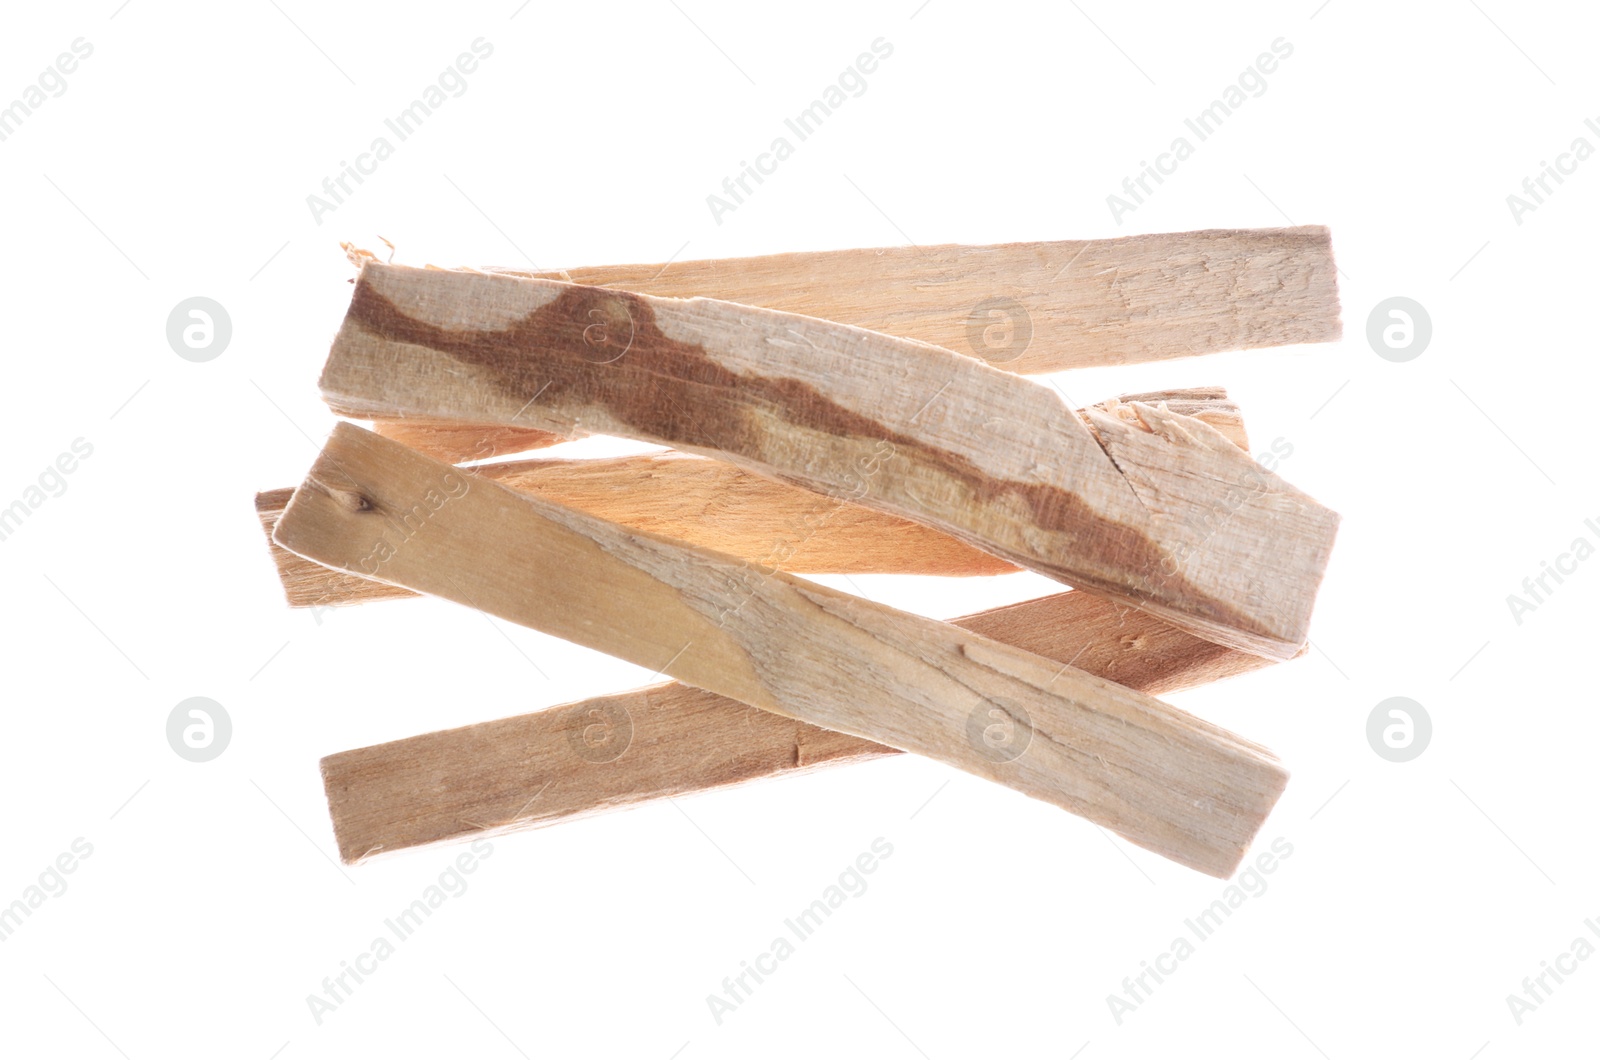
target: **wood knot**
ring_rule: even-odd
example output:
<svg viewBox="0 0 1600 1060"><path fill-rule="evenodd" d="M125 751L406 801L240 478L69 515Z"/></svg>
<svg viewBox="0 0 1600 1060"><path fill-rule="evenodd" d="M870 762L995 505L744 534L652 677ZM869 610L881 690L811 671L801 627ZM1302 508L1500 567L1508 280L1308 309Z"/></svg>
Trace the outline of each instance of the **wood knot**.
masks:
<svg viewBox="0 0 1600 1060"><path fill-rule="evenodd" d="M327 486L323 483L322 488L329 498L346 511L353 513L375 511L375 506L371 500L360 491Z"/></svg>

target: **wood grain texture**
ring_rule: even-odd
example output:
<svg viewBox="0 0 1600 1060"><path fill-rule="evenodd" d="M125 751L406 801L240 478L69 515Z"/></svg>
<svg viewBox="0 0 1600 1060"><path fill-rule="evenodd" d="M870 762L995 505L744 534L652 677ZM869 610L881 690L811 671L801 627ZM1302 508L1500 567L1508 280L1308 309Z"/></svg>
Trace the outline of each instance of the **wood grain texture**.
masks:
<svg viewBox="0 0 1600 1060"><path fill-rule="evenodd" d="M541 430L492 424L475 424L417 419L378 419L371 421L375 432L402 442L424 454L453 463L478 461L543 449L569 439ZM1221 431L1243 447L1247 447L1237 407L1228 402L1222 388L1198 388L1125 395L1120 400L1128 403L1139 401L1155 404L1171 400L1171 411L1201 419Z"/></svg>
<svg viewBox="0 0 1600 1060"><path fill-rule="evenodd" d="M442 596L641 665L696 687L823 727L928 756L1076 813L1162 855L1213 875L1230 875L1286 783L1286 773L1271 752L1137 691L951 625L915 616L703 549L642 533L473 477L350 424L341 424L277 524L277 543L317 562ZM1012 734L998 747L987 735L997 727Z"/></svg>
<svg viewBox="0 0 1600 1060"><path fill-rule="evenodd" d="M1201 423L1142 403L1087 415L1088 427L1049 388L932 346L814 319L706 299L673 301L557 282L366 264L321 379L324 397L335 410L355 417L400 416L527 424L555 432L615 434L729 460L756 472L936 528L974 546L1078 588L1107 593L1221 643L1281 658L1301 647L1338 518Z"/></svg>
<svg viewBox="0 0 1600 1060"><path fill-rule="evenodd" d="M322 759L321 770L340 855L347 862L423 844L535 827L647 802L901 753L890 747L754 708L711 692L672 682L620 694L597 697L532 713L333 754ZM1195 638L1136 610L1081 592L1067 592L952 620L960 627L1149 694L1162 695L1270 665L1270 661Z"/></svg>
<svg viewBox="0 0 1600 1060"><path fill-rule="evenodd" d="M1214 230L1081 241L877 248L654 264L602 266L541 273L499 272L616 288L672 298L709 297L819 317L938 345L1024 374L1166 359L1230 350L1333 341L1341 337L1337 277L1329 230L1318 225L1276 229Z"/></svg>
<svg viewBox="0 0 1600 1060"><path fill-rule="evenodd" d="M1016 571L1012 564L926 526L764 478L725 462L673 452L612 458L584 459L538 459L466 468L462 471L637 529L723 552L744 560L797 573L901 573L940 576L984 576ZM289 604L298 607L341 606L416 594L320 566L271 544L272 529L294 491L283 488L256 495L256 509Z"/></svg>
<svg viewBox="0 0 1600 1060"><path fill-rule="evenodd" d="M546 431L520 427L494 424L469 424L419 419L375 419L371 425L374 431L433 457L453 463L484 460L541 449L567 441L566 437Z"/></svg>
<svg viewBox="0 0 1600 1060"><path fill-rule="evenodd" d="M796 573L898 573L949 576L979 576L1016 571L1015 565L920 524L758 476L732 464L671 452L606 459L538 459L477 466L467 470L516 489L626 525ZM289 605L297 607L327 607L414 596L410 591L326 568L282 549L271 541L272 530L294 490L285 488L257 493L256 510ZM1126 395L1095 406L1105 412L1131 401L1162 404L1214 426L1242 449L1249 446L1241 414L1222 387L1210 387Z"/></svg>

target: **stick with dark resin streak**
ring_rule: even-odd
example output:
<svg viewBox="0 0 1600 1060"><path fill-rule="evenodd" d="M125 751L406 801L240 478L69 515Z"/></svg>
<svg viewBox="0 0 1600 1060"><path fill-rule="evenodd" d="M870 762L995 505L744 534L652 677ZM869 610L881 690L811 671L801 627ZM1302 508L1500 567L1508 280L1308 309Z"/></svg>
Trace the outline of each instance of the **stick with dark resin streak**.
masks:
<svg viewBox="0 0 1600 1060"><path fill-rule="evenodd" d="M982 576L1016 571L1016 566L921 524L771 480L725 462L670 452L614 458L568 459L543 458L473 466L470 472L625 525L796 573L895 573L949 576ZM417 595L407 590L322 567L271 544L272 529L294 490L282 488L256 494L256 509L289 604L295 607L326 607ZM1107 412L1126 402L1142 401L1205 420L1243 449L1249 445L1239 410L1220 386L1123 396L1096 406Z"/></svg>
<svg viewBox="0 0 1600 1060"><path fill-rule="evenodd" d="M814 316L935 344L1014 372L1034 373L1185 357L1221 351L1336 341L1343 330L1330 232L1325 226L1206 231L1141 235L1099 240L856 249L633 265L605 265L542 273L507 268L482 271L582 283L671 298L707 297ZM431 455L457 463L542 448L561 440L557 434L522 427L383 420L374 429ZM353 262L376 260L375 254L345 245Z"/></svg>
<svg viewBox="0 0 1600 1060"><path fill-rule="evenodd" d="M1331 548L1338 517L1260 466L1215 430L1171 412L1135 402L1114 415L1089 411L1083 421L1049 388L933 346L816 319L706 299L675 301L558 282L367 263L321 379L324 397L335 410L356 417L404 417L522 425L557 433L622 435L730 461L764 475L933 527L1004 559L1072 585L1115 597L1218 643L1279 658L1292 656L1305 642L1313 600Z"/></svg>
<svg viewBox="0 0 1600 1060"><path fill-rule="evenodd" d="M949 624L914 616L714 552L625 528L463 473L350 424L340 424L277 525L277 543L312 560L443 597L621 658L693 686L828 729L930 757L1074 812L1182 864L1222 877L1232 873L1286 783L1286 773L1271 752L1137 691Z"/></svg>

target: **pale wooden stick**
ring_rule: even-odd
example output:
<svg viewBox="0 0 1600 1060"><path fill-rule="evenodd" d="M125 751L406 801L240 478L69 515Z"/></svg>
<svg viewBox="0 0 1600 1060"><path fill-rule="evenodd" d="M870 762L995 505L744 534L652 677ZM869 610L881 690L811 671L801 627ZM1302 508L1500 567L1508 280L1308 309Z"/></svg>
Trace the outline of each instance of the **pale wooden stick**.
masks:
<svg viewBox="0 0 1600 1060"><path fill-rule="evenodd" d="M340 856L347 862L426 843L534 827L651 801L900 753L895 748L820 728L676 682L335 754L322 759L321 768ZM1268 660L1198 639L1147 615L1085 592L1067 592L952 620L955 625L1153 695L1162 695L1270 665Z"/></svg>
<svg viewBox="0 0 1600 1060"><path fill-rule="evenodd" d="M366 264L321 379L324 397L335 410L358 417L407 415L621 435L731 460L760 473L930 526L1067 584L1113 595L1212 640L1279 658L1299 651L1338 517L1260 466L1209 426L1138 403L1118 415L1087 413L1092 432L1048 388L928 345L809 318L705 299L678 302L555 282Z"/></svg>
<svg viewBox="0 0 1600 1060"><path fill-rule="evenodd" d="M1230 875L1286 783L1287 775L1271 752L1136 691L951 625L918 617L729 557L622 527L463 473L350 424L340 424L276 527L278 544L310 559L440 596L622 658L697 687L816 725L934 758L1086 817L1166 857L1213 875Z"/></svg>
<svg viewBox="0 0 1600 1060"><path fill-rule="evenodd" d="M778 254L760 257L578 268L552 273L501 271L679 298L702 296L810 315L931 343L1024 373L1168 359L1222 351L1338 340L1341 331L1335 262L1327 227L1304 226L1284 229L1214 230L1093 240L970 246L946 245Z"/></svg>
<svg viewBox="0 0 1600 1060"><path fill-rule="evenodd" d="M471 471L517 489L626 525L797 573L897 573L954 576L992 575L1016 570L1012 564L928 527L761 477L728 463L674 453L579 460L540 459L476 466ZM296 607L326 607L417 595L407 590L328 569L274 545L272 530L293 491L286 488L256 494L256 509L289 604ZM1211 424L1242 449L1249 446L1239 409L1219 386L1124 396L1096 406L1105 411L1132 400L1162 405Z"/></svg>

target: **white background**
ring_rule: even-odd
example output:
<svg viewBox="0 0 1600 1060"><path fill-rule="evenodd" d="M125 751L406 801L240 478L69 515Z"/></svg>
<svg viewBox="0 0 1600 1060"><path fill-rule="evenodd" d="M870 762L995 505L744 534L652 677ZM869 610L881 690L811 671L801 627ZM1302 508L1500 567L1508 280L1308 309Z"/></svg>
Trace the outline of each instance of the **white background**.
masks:
<svg viewBox="0 0 1600 1060"><path fill-rule="evenodd" d="M1598 117L1591 14L1574 5L1329 3L1211 5L805 4L785 12L703 0L635 4L213 5L110 1L8 8L0 41L0 100L12 99L79 36L94 53L0 148L7 381L0 505L11 503L79 436L94 452L0 549L6 688L0 905L17 898L79 836L94 852L0 949L0 1051L12 1056L816 1056L821 1050L889 1056L1552 1056L1592 1052L1600 960L1589 960L1518 1026L1505 1000L1600 918L1592 772L1598 737L1591 667L1600 561L1586 562L1518 625L1505 599L1600 519L1593 473L1593 249L1600 161L1587 161L1519 225L1505 200ZM1290 223L1330 224L1342 273L1345 341L1057 376L1079 404L1128 390L1224 383L1243 406L1256 451L1292 444L1281 473L1345 516L1304 659L1170 700L1277 750L1294 776L1260 840L1286 839L1294 852L1255 896L1119 1026L1106 1002L1225 887L999 787L908 756L498 839L471 882L319 1025L306 1003L463 849L433 847L339 868L316 766L322 754L634 687L650 674L450 604L409 600L315 616L284 607L251 507L254 491L298 482L331 424L314 382L350 292L338 240L394 240L404 263L566 266L894 244L1055 239ZM869 883L720 1026L705 1002L878 836L895 847ZM316 224L305 200L479 36L494 54L349 200ZM1145 204L1116 223L1105 200L1280 36L1294 54ZM880 36L894 54L745 204L716 222L705 200ZM948 584L879 576L840 587L941 618L1047 592L1041 578ZM180 360L165 341L168 311L194 294L220 300L233 320L232 344L209 364ZM1364 338L1371 307L1396 294L1418 299L1433 317L1432 344L1408 364L1379 359ZM222 757L194 765L168 748L164 722L176 702L199 694L223 703L235 729ZM1382 761L1364 735L1373 705L1400 694L1426 706L1435 736L1414 762Z"/></svg>

